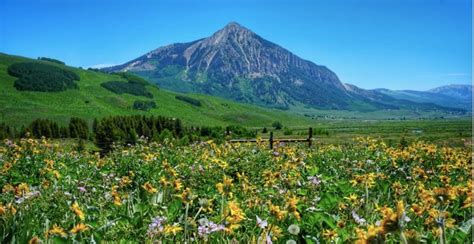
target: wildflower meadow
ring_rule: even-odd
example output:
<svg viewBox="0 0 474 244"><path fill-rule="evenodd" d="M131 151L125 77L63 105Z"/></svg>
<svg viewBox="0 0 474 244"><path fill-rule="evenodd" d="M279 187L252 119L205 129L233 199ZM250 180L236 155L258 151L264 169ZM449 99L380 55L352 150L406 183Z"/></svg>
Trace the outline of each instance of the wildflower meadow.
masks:
<svg viewBox="0 0 474 244"><path fill-rule="evenodd" d="M381 141L368 138L357 138L353 144L341 145L313 145L310 149L305 145L276 143L272 150L263 141L252 144L217 144L211 141L182 146L169 139L159 143L142 140L134 146L118 147L106 155L70 149L63 149L53 141L29 139L6 141L0 146L0 239L4 242L27 243L46 243L120 241L155 243L439 243L470 243L472 231L472 188L471 170L472 156L470 147L450 147L417 142L404 146L388 146Z"/></svg>

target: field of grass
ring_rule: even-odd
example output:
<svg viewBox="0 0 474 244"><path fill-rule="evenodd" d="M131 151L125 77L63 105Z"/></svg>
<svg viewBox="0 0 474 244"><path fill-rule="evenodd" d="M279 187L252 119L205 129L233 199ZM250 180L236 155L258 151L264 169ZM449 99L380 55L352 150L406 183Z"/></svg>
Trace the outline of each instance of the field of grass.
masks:
<svg viewBox="0 0 474 244"><path fill-rule="evenodd" d="M402 137L409 142L422 141L433 143L440 145L461 146L472 143L472 120L468 118L460 118L458 119L404 120L345 120L341 119L337 120L316 120L310 125L313 129L315 143L324 144L342 144L351 143L351 139L357 137L371 137L380 139L391 145L399 143ZM274 131L274 138L305 138L308 134L308 126L288 126L288 130L291 131L291 135L284 135L285 129L275 130L271 127L267 127L268 131ZM257 130L262 138L268 138L270 133L262 133L263 127L256 127L255 130Z"/></svg>
<svg viewBox="0 0 474 244"><path fill-rule="evenodd" d="M325 120L329 119L332 120L336 119L361 120L408 120L427 119L452 118L468 117L470 114L463 114L465 115L440 110L434 111L427 111L403 109L389 109L362 111L333 110L323 110L317 109L301 104L296 104L290 108L291 112L316 120Z"/></svg>
<svg viewBox="0 0 474 244"><path fill-rule="evenodd" d="M196 106L174 98L178 93L163 90L149 85L148 89L153 95L154 99L145 99L144 97L125 94L118 95L102 87L101 83L113 80L125 80L119 76L64 66L59 64L48 63L54 65L71 70L80 75L79 89L72 89L61 92L52 93L48 92L19 91L14 88L13 84L16 78L7 74L8 65L19 62L47 62L15 56L0 54L0 121L8 124L17 126L26 125L36 118L49 118L61 124L66 124L72 116L86 119L90 122L95 118L99 118L110 115L122 115L141 114L149 116L154 115L160 115L179 118L189 125L223 126L231 124L237 124L245 126L254 126L269 125L276 120L295 125L307 124L311 121L305 117L272 109L267 109L255 106L236 103L224 99L203 95L185 94L201 101L202 106ZM154 100L158 107L145 112L132 109L135 100Z"/></svg>
<svg viewBox="0 0 474 244"><path fill-rule="evenodd" d="M353 144L320 146L309 148L304 145L277 146L270 151L265 143L250 144L215 144L211 141L178 147L175 142L153 143L142 142L133 147L120 148L102 157L97 154L66 149L45 140L26 139L16 142L7 141L0 146L2 164L0 172L0 242L5 243L37 243L42 240L48 243L94 242L109 241L159 243L365 243L469 243L472 233L471 148L442 146L423 143L414 143L405 147L391 147L380 141L368 138L358 138Z"/></svg>

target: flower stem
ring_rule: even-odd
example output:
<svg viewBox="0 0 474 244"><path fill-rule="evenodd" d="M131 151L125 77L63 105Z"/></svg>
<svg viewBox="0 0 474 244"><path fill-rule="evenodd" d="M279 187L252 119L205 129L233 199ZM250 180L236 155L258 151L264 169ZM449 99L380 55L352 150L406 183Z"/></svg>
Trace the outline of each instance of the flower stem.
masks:
<svg viewBox="0 0 474 244"><path fill-rule="evenodd" d="M441 232L440 237L440 243L442 244L446 244L446 238L445 231L444 218L441 222L440 227Z"/></svg>
<svg viewBox="0 0 474 244"><path fill-rule="evenodd" d="M399 233L400 235L401 243L406 244L408 243L403 231L404 230L400 230Z"/></svg>
<svg viewBox="0 0 474 244"><path fill-rule="evenodd" d="M189 203L186 203L185 217L184 220L185 221L184 224L185 225L184 228L184 235L185 243L187 243L187 229L188 221L187 217L188 219Z"/></svg>

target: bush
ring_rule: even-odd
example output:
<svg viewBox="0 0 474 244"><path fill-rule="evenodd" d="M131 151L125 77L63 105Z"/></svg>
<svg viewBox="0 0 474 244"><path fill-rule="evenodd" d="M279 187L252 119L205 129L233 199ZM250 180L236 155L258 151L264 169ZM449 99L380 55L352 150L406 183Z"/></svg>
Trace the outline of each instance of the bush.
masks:
<svg viewBox="0 0 474 244"><path fill-rule="evenodd" d="M181 95L177 95L175 98L178 100L180 100L190 104L196 106L200 107L202 105L200 101L196 99L189 97Z"/></svg>
<svg viewBox="0 0 474 244"><path fill-rule="evenodd" d="M284 130L283 134L286 135L292 135L293 134L292 130L287 127L285 127Z"/></svg>
<svg viewBox="0 0 474 244"><path fill-rule="evenodd" d="M136 75L130 73L124 72L118 72L114 73L111 73L117 75L118 75L123 78L127 80L129 83L138 84L145 86L150 85L150 84L147 80L140 77Z"/></svg>
<svg viewBox="0 0 474 244"><path fill-rule="evenodd" d="M153 101L144 101L136 100L133 105L133 109L145 111L147 111L153 108L156 108L157 106L155 102Z"/></svg>
<svg viewBox="0 0 474 244"><path fill-rule="evenodd" d="M272 123L272 127L273 127L277 130L283 129L282 128L283 126L281 122L277 121L276 121Z"/></svg>
<svg viewBox="0 0 474 244"><path fill-rule="evenodd" d="M18 78L13 85L17 90L24 91L60 92L69 89L76 89L77 87L76 80L80 80L79 76L75 73L71 71L56 67L56 66L40 63L18 63L8 66L8 74Z"/></svg>
<svg viewBox="0 0 474 244"><path fill-rule="evenodd" d="M55 63L63 65L65 65L65 63L59 60L45 57L38 57L38 60L41 60Z"/></svg>
<svg viewBox="0 0 474 244"><path fill-rule="evenodd" d="M146 97L153 98L152 94L146 90L146 87L140 84L118 81L109 81L107 82L101 83L101 86L116 94L121 94L125 93L137 96L142 96Z"/></svg>

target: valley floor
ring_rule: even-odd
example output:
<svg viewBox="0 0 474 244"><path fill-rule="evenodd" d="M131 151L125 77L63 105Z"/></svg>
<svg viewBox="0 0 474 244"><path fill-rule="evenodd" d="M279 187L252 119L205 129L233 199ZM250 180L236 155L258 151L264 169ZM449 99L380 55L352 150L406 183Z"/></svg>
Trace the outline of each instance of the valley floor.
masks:
<svg viewBox="0 0 474 244"><path fill-rule="evenodd" d="M358 137L368 137L378 138L391 145L398 144L403 137L407 142L420 141L424 141L434 143L441 145L462 146L472 143L472 118L459 118L457 119L442 119L420 120L358 120L344 119L322 120L316 120L312 123L305 126L289 126L280 130L274 130L270 128L268 131L274 131L274 138L307 138L309 126L313 128L313 132L316 143L325 144L344 144L351 143L352 139ZM263 127L255 127L260 137L265 138L269 138L269 133L262 133Z"/></svg>

